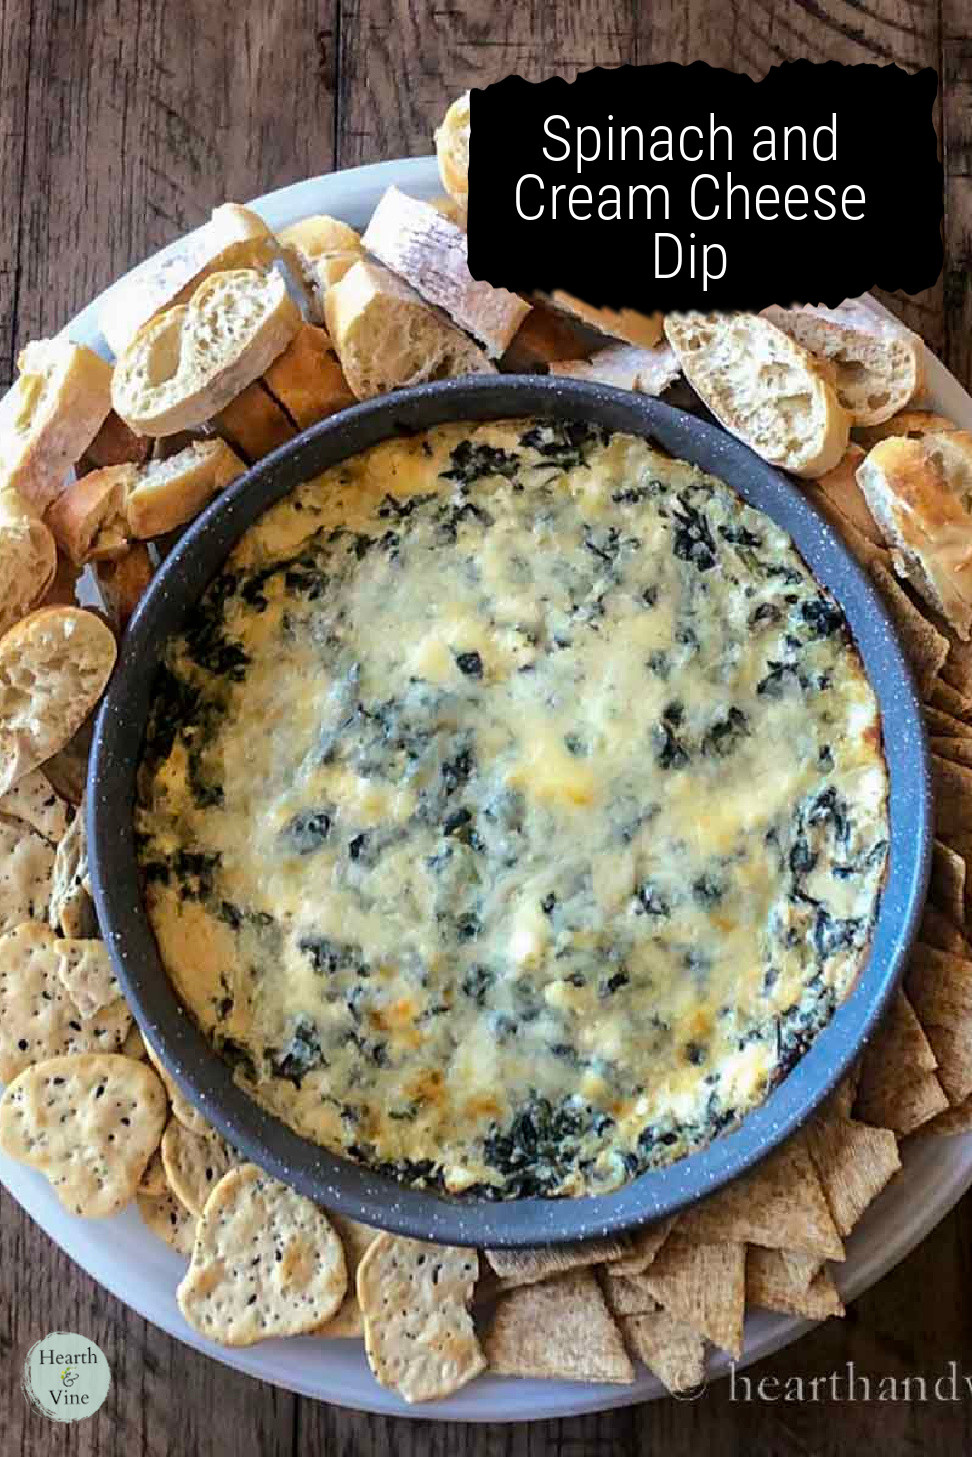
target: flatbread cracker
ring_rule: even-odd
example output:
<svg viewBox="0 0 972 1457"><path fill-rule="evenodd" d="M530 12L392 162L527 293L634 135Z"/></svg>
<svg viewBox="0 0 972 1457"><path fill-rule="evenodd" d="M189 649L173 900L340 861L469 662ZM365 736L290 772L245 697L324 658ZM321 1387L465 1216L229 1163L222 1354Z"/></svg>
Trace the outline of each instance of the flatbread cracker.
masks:
<svg viewBox="0 0 972 1457"><path fill-rule="evenodd" d="M972 961L945 953L919 943L913 950L905 978L905 987L913 1008L937 1060L936 1075L950 1103L960 1103L972 1093Z"/></svg>
<svg viewBox="0 0 972 1457"><path fill-rule="evenodd" d="M811 1157L821 1181L834 1222L841 1236L847 1238L866 1210L901 1166L895 1133L837 1116L818 1116L808 1125L807 1134Z"/></svg>
<svg viewBox="0 0 972 1457"><path fill-rule="evenodd" d="M114 972L105 944L98 940L81 940L67 939L60 942L62 957L58 970L61 982L83 1019L88 1020L121 997L121 989Z"/></svg>
<svg viewBox="0 0 972 1457"><path fill-rule="evenodd" d="M929 747L932 752L942 758L968 766L972 766L972 733L967 737L948 736L932 734L929 739Z"/></svg>
<svg viewBox="0 0 972 1457"><path fill-rule="evenodd" d="M119 1053L131 1024L131 1013L120 997L89 1019L83 1018L62 983L60 972L64 957L60 943L47 927L38 922L27 922L0 937L0 1080L9 1081L31 1065L71 1053Z"/></svg>
<svg viewBox="0 0 972 1457"><path fill-rule="evenodd" d="M960 928L965 922L966 864L964 858L949 846L936 839L933 845L931 876L929 887L929 896L932 902Z"/></svg>
<svg viewBox="0 0 972 1457"><path fill-rule="evenodd" d="M653 1312L622 1318L621 1327L625 1342L635 1357L641 1360L672 1394L680 1394L701 1386L705 1379L705 1351L703 1337L692 1327L679 1320L668 1311L658 1309Z"/></svg>
<svg viewBox="0 0 972 1457"><path fill-rule="evenodd" d="M188 1130L177 1118L171 1118L162 1137L161 1156L168 1185L176 1196L195 1217L201 1216L210 1193L229 1170L242 1161L216 1130L211 1129L203 1133Z"/></svg>
<svg viewBox="0 0 972 1457"><path fill-rule="evenodd" d="M15 786L0 797L0 819L12 819L27 825L49 842L56 845L63 836L67 828L67 804L57 793L41 770L35 770L23 777Z"/></svg>
<svg viewBox="0 0 972 1457"><path fill-rule="evenodd" d="M143 1222L151 1231L178 1253L188 1258L192 1256L198 1220L166 1185L162 1193L157 1195L145 1192L140 1188L136 1196L136 1203Z"/></svg>
<svg viewBox="0 0 972 1457"><path fill-rule="evenodd" d="M940 1113L925 1123L919 1131L922 1135L931 1134L942 1136L972 1132L972 1096L962 1102Z"/></svg>
<svg viewBox="0 0 972 1457"><path fill-rule="evenodd" d="M701 1243L684 1236L678 1223L652 1263L640 1278L662 1306L678 1319L698 1330L701 1334L738 1359L742 1352L745 1299L745 1246L741 1242Z"/></svg>
<svg viewBox="0 0 972 1457"><path fill-rule="evenodd" d="M607 1267L598 1272L602 1290L610 1311L618 1317L645 1313L654 1310L658 1303L644 1277L644 1272L628 1276L624 1275L616 1275Z"/></svg>
<svg viewBox="0 0 972 1457"><path fill-rule="evenodd" d="M492 1372L513 1376L628 1383L634 1380L634 1370L618 1327L610 1313L596 1279L589 1269L577 1268L543 1283L512 1290L497 1301L493 1322L484 1339L487 1363Z"/></svg>
<svg viewBox="0 0 972 1457"><path fill-rule="evenodd" d="M622 1257L630 1252L630 1242L623 1236L560 1244L543 1248L503 1250L484 1250L486 1260L498 1276L511 1283L527 1284L546 1279L570 1269L596 1265L609 1262Z"/></svg>
<svg viewBox="0 0 972 1457"><path fill-rule="evenodd" d="M310 1201L249 1163L230 1170L213 1189L198 1224L190 1266L177 1291L178 1304L187 1321L201 1334L228 1346L247 1346L267 1338L310 1333L338 1310L346 1292L347 1276L342 1243L328 1217Z"/></svg>
<svg viewBox="0 0 972 1457"><path fill-rule="evenodd" d="M0 1148L10 1156L43 1172L63 1206L71 1213L90 1218L111 1216L127 1205L134 1196L147 1165L160 1140L165 1117L165 1092L151 1068L121 1056L92 1054L57 1057L26 1069L7 1087L0 1102Z"/></svg>
<svg viewBox="0 0 972 1457"><path fill-rule="evenodd" d="M480 1262L476 1252L382 1234L370 1245L357 1270L357 1292L365 1323L365 1349L371 1369L379 1383L398 1392L408 1403L442 1398L462 1388L487 1366L468 1311Z"/></svg>
<svg viewBox="0 0 972 1457"><path fill-rule="evenodd" d="M736 1180L680 1217L677 1230L694 1241L752 1243L839 1260L844 1258L843 1245L832 1218L803 1134L797 1134L762 1162L754 1171Z"/></svg>
<svg viewBox="0 0 972 1457"><path fill-rule="evenodd" d="M630 1238L630 1251L618 1259L611 1262L611 1271L615 1274L633 1275L641 1272L648 1267L663 1244L674 1223L674 1218L669 1218L635 1231Z"/></svg>
<svg viewBox="0 0 972 1457"><path fill-rule="evenodd" d="M939 737L947 737L965 741L970 737L970 730L968 725L935 707L925 704L923 709L925 720L929 735Z"/></svg>
<svg viewBox="0 0 972 1457"><path fill-rule="evenodd" d="M967 833L972 822L972 769L932 753L931 758L932 779L935 795L935 838L948 840L950 835Z"/></svg>
<svg viewBox="0 0 972 1457"><path fill-rule="evenodd" d="M844 1308L830 1273L825 1267L818 1271L809 1285L803 1286L792 1278L792 1272L780 1251L751 1246L747 1252L746 1271L746 1304L816 1320L843 1315Z"/></svg>
<svg viewBox="0 0 972 1457"><path fill-rule="evenodd" d="M972 947L951 919L931 904L926 904L923 914L919 934L921 941L939 950L948 952L958 956L972 956Z"/></svg>
<svg viewBox="0 0 972 1457"><path fill-rule="evenodd" d="M933 626L902 589L892 574L882 562L872 561L868 568L873 581L878 588L916 679L919 694L924 700L929 695L949 652L949 640Z"/></svg>
<svg viewBox="0 0 972 1457"><path fill-rule="evenodd" d="M332 1212L328 1214L342 1239L348 1273L348 1289L343 1302L336 1315L322 1326L316 1334L332 1338L352 1338L364 1336L364 1318L357 1295L356 1281L358 1268L367 1251L378 1236L380 1232L349 1218Z"/></svg>
<svg viewBox="0 0 972 1457"><path fill-rule="evenodd" d="M85 813L83 803L57 847L50 897L49 920L51 927L66 937L88 939L98 935L97 919L90 886L85 823Z"/></svg>
<svg viewBox="0 0 972 1457"><path fill-rule="evenodd" d="M948 1101L936 1075L937 1063L936 1056L906 993L899 990L893 999L889 1011L865 1052L861 1065L861 1075L854 1109L855 1117L869 1124L891 1129L901 1138L948 1107Z"/></svg>
<svg viewBox="0 0 972 1457"><path fill-rule="evenodd" d="M45 918L50 897L56 851L50 843L22 822L4 821L0 823L0 935L29 920Z"/></svg>
<svg viewBox="0 0 972 1457"><path fill-rule="evenodd" d="M971 726L972 726L972 699L971 699L940 678L934 685L929 698L930 705Z"/></svg>

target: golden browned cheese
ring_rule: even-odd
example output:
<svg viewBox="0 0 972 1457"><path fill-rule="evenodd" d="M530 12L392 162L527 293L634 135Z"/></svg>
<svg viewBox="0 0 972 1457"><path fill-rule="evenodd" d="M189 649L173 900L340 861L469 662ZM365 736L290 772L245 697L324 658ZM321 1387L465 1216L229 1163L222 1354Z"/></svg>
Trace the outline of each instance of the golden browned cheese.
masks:
<svg viewBox="0 0 972 1457"><path fill-rule="evenodd" d="M165 657L142 769L137 820L147 901L166 966L183 1000L254 1096L306 1136L413 1182L504 1196L600 1192L702 1145L758 1104L828 1020L866 955L887 858L887 784L876 702L840 611L814 580L784 532L719 482L637 440L576 424L522 421L450 426L380 445L297 490L250 529Z"/></svg>

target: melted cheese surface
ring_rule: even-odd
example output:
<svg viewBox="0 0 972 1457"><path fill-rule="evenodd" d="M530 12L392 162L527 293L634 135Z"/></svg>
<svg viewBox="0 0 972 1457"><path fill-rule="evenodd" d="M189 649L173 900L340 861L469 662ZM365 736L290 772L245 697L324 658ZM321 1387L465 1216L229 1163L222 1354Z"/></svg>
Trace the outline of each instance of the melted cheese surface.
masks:
<svg viewBox="0 0 972 1457"><path fill-rule="evenodd" d="M297 490L249 530L164 658L141 772L137 824L147 903L166 967L187 1006L253 1095L307 1137L414 1182L499 1197L606 1192L648 1166L680 1157L739 1121L800 1056L849 988L868 946L887 859L887 786L875 700L839 609L815 582L784 532L721 483L633 438L568 423L510 422L450 426L378 446Z"/></svg>

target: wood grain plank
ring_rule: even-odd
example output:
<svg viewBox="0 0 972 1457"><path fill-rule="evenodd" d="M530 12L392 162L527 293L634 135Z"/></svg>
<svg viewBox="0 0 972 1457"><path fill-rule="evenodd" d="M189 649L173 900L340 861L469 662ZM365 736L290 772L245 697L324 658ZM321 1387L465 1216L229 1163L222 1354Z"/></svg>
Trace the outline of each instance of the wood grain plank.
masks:
<svg viewBox="0 0 972 1457"><path fill-rule="evenodd" d="M0 391L9 384L14 374L15 356L15 323L20 303L20 272L21 242L19 201L23 190L23 173L27 135L26 113L30 76L31 23L24 23L23 9L17 0L0 0L0 195L4 200L4 222L0 234Z"/></svg>
<svg viewBox="0 0 972 1457"><path fill-rule="evenodd" d="M292 1457L296 1398L223 1367L165 1335L84 1275L4 1192L0 1193L0 1449L6 1457L127 1457L221 1457L253 1450L263 1457ZM102 1348L111 1368L112 1383L104 1408L90 1420L57 1427L29 1407L20 1389L24 1361L31 1344L57 1330L86 1335Z"/></svg>
<svg viewBox="0 0 972 1457"><path fill-rule="evenodd" d="M941 11L942 35L943 140L946 172L945 252L946 256L944 287L946 336L943 360L967 388L972 390L972 14L966 0L943 0Z"/></svg>

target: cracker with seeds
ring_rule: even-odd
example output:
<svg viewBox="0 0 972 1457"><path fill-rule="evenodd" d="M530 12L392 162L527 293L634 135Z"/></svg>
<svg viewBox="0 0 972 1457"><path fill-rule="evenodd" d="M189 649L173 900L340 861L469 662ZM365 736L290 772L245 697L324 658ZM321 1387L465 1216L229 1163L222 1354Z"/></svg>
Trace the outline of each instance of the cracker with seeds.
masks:
<svg viewBox="0 0 972 1457"><path fill-rule="evenodd" d="M119 1055L81 1054L53 1058L26 1069L9 1084L0 1100L0 1150L43 1173L67 1211L88 1218L107 1217L121 1210L134 1197L146 1167L161 1137L165 1116L165 1093L153 1070Z"/></svg>
<svg viewBox="0 0 972 1457"><path fill-rule="evenodd" d="M746 1271L746 1304L816 1320L843 1315L844 1307L826 1265L820 1268L808 1284L797 1277L781 1251L752 1246L747 1250Z"/></svg>
<svg viewBox="0 0 972 1457"><path fill-rule="evenodd" d="M625 1342L631 1352L646 1365L672 1394L683 1393L701 1385L705 1379L705 1349L703 1337L692 1327L665 1310L658 1308L651 1312L622 1318L621 1327Z"/></svg>
<svg viewBox="0 0 972 1457"><path fill-rule="evenodd" d="M139 1183L139 1192L150 1197L160 1197L169 1186L161 1156L161 1146L154 1151Z"/></svg>
<svg viewBox="0 0 972 1457"><path fill-rule="evenodd" d="M336 1315L323 1325L317 1333L330 1338L351 1338L364 1336L364 1319L357 1293L357 1271L364 1256L371 1245L379 1235L378 1231L350 1218L331 1212L329 1216L342 1240L348 1272L348 1289L343 1302Z"/></svg>
<svg viewBox="0 0 972 1457"><path fill-rule="evenodd" d="M142 1040L145 1054L161 1079L166 1090L174 1117L187 1129L194 1132L205 1133L210 1131L211 1126L206 1118L189 1100L182 1092L175 1080L164 1066L155 1050L147 1040Z"/></svg>
<svg viewBox="0 0 972 1457"><path fill-rule="evenodd" d="M485 1250L486 1260L497 1275L510 1284L528 1284L540 1281L570 1269L609 1263L631 1252L631 1243L625 1236L564 1243L544 1248L532 1248L504 1250Z"/></svg>
<svg viewBox="0 0 972 1457"><path fill-rule="evenodd" d="M849 1235L874 1199L878 1196L901 1166L895 1134L891 1130L875 1127L838 1116L824 1115L811 1120L807 1131L809 1150L838 1232L843 1238Z"/></svg>
<svg viewBox="0 0 972 1457"><path fill-rule="evenodd" d="M175 1118L171 1118L162 1137L161 1156L168 1184L178 1199L196 1216L201 1216L210 1193L228 1171L242 1161L214 1128L202 1133L189 1130Z"/></svg>
<svg viewBox="0 0 972 1457"><path fill-rule="evenodd" d="M372 1372L381 1384L398 1392L408 1403L438 1399L457 1391L485 1369L485 1361L468 1311L479 1266L478 1252L382 1234L374 1240L361 1261L357 1274L357 1292L365 1324L365 1349Z"/></svg>
<svg viewBox="0 0 972 1457"><path fill-rule="evenodd" d="M11 819L28 826L49 842L56 845L63 836L67 828L67 804L57 793L41 770L33 770L0 797L0 820Z"/></svg>
<svg viewBox="0 0 972 1457"><path fill-rule="evenodd" d="M97 935L98 926L91 890L87 854L85 810L83 803L57 847L50 892L48 917L51 927L66 937L88 939Z"/></svg>
<svg viewBox="0 0 972 1457"><path fill-rule="evenodd" d="M165 1182L160 1193L154 1194L140 1188L136 1197L137 1206L142 1219L150 1231L181 1255L191 1258L198 1221L196 1216L185 1207Z"/></svg>
<svg viewBox="0 0 972 1457"><path fill-rule="evenodd" d="M483 1341L489 1370L512 1376L628 1383L634 1380L634 1372L618 1327L611 1314L592 1271L578 1267L542 1283L518 1287L501 1296L496 1305L492 1323Z"/></svg>
<svg viewBox="0 0 972 1457"><path fill-rule="evenodd" d="M938 1063L937 1077L950 1103L959 1103L972 1094L972 960L954 956L919 943L913 950L905 979L906 992Z"/></svg>
<svg viewBox="0 0 972 1457"><path fill-rule="evenodd" d="M121 1050L123 1054L137 1061L147 1061L146 1047L137 1023L133 1022Z"/></svg>
<svg viewBox="0 0 972 1457"><path fill-rule="evenodd" d="M231 1169L214 1188L199 1219L190 1267L176 1294L186 1320L202 1335L228 1346L247 1346L265 1339L311 1333L338 1310L347 1289L347 1274L342 1243L328 1217L311 1202L250 1163Z"/></svg>
<svg viewBox="0 0 972 1457"><path fill-rule="evenodd" d="M114 972L106 946L102 941L66 939L60 942L62 957L58 972L61 982L83 1019L88 1020L121 997L121 989Z"/></svg>
<svg viewBox="0 0 972 1457"><path fill-rule="evenodd" d="M651 1265L640 1278L663 1308L738 1359L742 1351L745 1298L745 1245L740 1242L701 1243L683 1235L678 1223Z"/></svg>
<svg viewBox="0 0 972 1457"><path fill-rule="evenodd" d="M8 1081L33 1064L70 1053L115 1053L120 1050L131 1024L131 1015L123 999L118 998L89 1019L84 1019L62 983L60 972L64 959L63 945L47 927L38 922L27 922L0 937L0 1080Z"/></svg>
<svg viewBox="0 0 972 1457"><path fill-rule="evenodd" d="M899 1137L905 1136L950 1106L935 1071L939 1063L906 993L898 990L888 1012L864 1054L854 1112L859 1119L871 1125L892 1129Z"/></svg>
<svg viewBox="0 0 972 1457"><path fill-rule="evenodd" d="M832 1218L803 1134L797 1134L754 1169L681 1216L677 1228L686 1237L699 1242L756 1244L840 1260L844 1258L843 1244Z"/></svg>
<svg viewBox="0 0 972 1457"><path fill-rule="evenodd" d="M46 919L47 906L50 898L56 851L49 842L22 822L0 821L0 935L31 919Z"/></svg>

